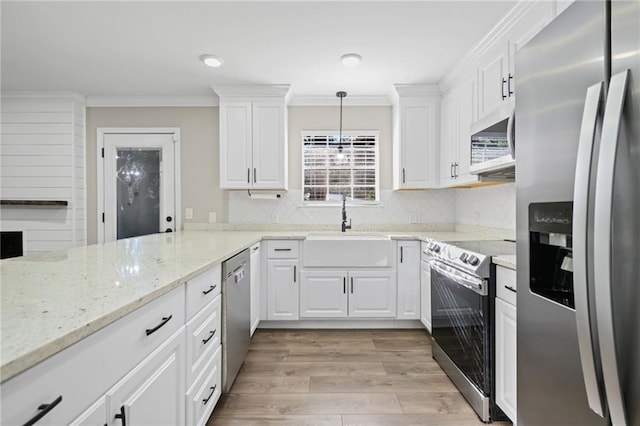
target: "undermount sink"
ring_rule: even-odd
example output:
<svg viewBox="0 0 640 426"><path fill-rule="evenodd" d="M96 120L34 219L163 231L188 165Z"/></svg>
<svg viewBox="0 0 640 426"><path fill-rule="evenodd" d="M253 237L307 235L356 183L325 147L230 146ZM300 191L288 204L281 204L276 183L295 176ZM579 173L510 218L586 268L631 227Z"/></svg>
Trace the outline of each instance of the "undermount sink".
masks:
<svg viewBox="0 0 640 426"><path fill-rule="evenodd" d="M311 234L303 241L303 266L308 267L387 267L392 266L393 258L393 248L392 241L387 235L377 234L345 234L331 233L329 234Z"/></svg>

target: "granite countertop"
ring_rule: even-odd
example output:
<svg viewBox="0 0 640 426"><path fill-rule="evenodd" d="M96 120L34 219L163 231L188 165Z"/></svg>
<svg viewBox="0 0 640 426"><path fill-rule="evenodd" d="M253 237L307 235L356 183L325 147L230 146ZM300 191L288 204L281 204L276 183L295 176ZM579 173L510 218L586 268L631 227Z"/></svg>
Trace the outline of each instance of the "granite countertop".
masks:
<svg viewBox="0 0 640 426"><path fill-rule="evenodd" d="M496 264L497 265L503 266L514 270L516 269L516 255L500 255L502 256L497 256L492 258L492 262Z"/></svg>
<svg viewBox="0 0 640 426"><path fill-rule="evenodd" d="M169 234L157 234L54 252L29 255L0 261L0 274L2 290L1 309L1 348L0 383L8 379L93 333L140 307L179 286L192 278L263 239L305 239L309 232L302 231L183 231ZM383 232L395 239L473 240L483 236L469 232Z"/></svg>

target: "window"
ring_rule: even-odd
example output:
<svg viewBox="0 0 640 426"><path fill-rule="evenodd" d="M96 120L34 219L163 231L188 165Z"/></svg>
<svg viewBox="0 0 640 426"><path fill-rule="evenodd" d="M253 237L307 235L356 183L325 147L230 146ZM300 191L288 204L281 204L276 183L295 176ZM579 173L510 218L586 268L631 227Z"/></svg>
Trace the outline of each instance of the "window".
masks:
<svg viewBox="0 0 640 426"><path fill-rule="evenodd" d="M303 132L303 196L305 202L340 202L344 194L350 201L361 202L378 202L378 131L343 132L341 154L339 148L339 132L317 132Z"/></svg>

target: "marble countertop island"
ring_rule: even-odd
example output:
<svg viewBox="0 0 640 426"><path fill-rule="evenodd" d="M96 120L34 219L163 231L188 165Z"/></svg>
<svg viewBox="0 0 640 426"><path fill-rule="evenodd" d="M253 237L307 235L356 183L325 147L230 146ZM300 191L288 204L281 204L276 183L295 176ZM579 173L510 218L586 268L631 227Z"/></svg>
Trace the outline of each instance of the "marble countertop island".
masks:
<svg viewBox="0 0 640 426"><path fill-rule="evenodd" d="M277 238L304 239L308 233L303 231L252 231L248 232L228 231L184 231L170 234L156 234L97 245L86 246L63 251L29 255L0 261L1 297L1 352L0 381L3 382L177 287L211 267L229 258L262 239ZM483 236L469 232L385 232L393 238L429 238L446 241L479 239Z"/></svg>

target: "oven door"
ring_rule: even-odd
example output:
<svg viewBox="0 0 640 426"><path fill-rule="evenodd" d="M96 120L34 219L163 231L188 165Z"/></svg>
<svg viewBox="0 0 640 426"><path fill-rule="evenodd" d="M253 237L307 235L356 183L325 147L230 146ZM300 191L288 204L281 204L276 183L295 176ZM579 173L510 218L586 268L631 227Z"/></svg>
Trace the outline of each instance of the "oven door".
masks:
<svg viewBox="0 0 640 426"><path fill-rule="evenodd" d="M488 284L486 280L470 275L436 260L431 260L432 336L434 340L453 362L476 387L486 395L490 395L490 334Z"/></svg>

